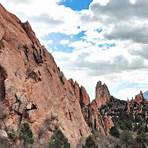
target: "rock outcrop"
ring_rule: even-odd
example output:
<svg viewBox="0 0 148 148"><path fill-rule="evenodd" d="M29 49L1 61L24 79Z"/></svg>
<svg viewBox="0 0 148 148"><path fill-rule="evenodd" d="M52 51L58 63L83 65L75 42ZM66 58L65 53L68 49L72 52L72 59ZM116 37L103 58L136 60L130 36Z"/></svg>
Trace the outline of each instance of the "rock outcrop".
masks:
<svg viewBox="0 0 148 148"><path fill-rule="evenodd" d="M63 74L57 66L52 56L40 43L28 22L23 23L14 15L5 10L5 8L0 4L0 100L3 107L8 110L8 113L1 118L0 129L3 131L9 131L10 129L17 133L22 123L27 122L30 126L32 130L35 140L40 147L44 147L41 145L48 143L51 136L56 128L60 128L61 130L68 139L72 146L75 147L81 138L86 137L90 134L90 130L84 119L81 109L80 102L77 98L77 89L75 93L69 81L65 78ZM88 97L85 93L84 87L81 90L82 94L81 95L84 99L84 103L88 103ZM19 142L15 143L15 144L19 144ZM15 147L19 147L18 145Z"/></svg>
<svg viewBox="0 0 148 148"><path fill-rule="evenodd" d="M142 103L145 99L144 100L143 92L141 90L139 94L135 96L134 102L136 102L138 104Z"/></svg>
<svg viewBox="0 0 148 148"><path fill-rule="evenodd" d="M107 84L103 84L101 83L103 82L99 81L96 86L96 95L95 99L91 102L90 106L91 114L92 117L90 118L93 120L92 125L91 124L93 130L97 130L104 134L105 135L107 135L109 131L109 129L113 126L115 125L113 123L110 116L106 115L101 115L99 111L100 107L105 105L110 102L110 98L111 98L108 88L106 85Z"/></svg>
<svg viewBox="0 0 148 148"><path fill-rule="evenodd" d="M76 96L80 103L82 112L86 122L92 131L92 132L96 131L100 131L98 132L104 135L107 135L109 131L110 128L114 126L114 125L110 116L107 115L103 116L100 114L99 109L102 106L110 102L110 97L111 97L108 89L106 85L107 84L102 84L102 82L100 81L97 83L96 88L96 98L91 102L88 94L83 86L80 87L78 83L73 81L71 78L69 81L70 82Z"/></svg>
<svg viewBox="0 0 148 148"><path fill-rule="evenodd" d="M22 124L27 122L32 130L35 140L36 147L43 147L48 144L49 140L57 128L61 130L71 144L71 147L75 148L79 141L79 140L84 138L91 134L91 132L97 131L103 135L107 135L110 129L113 125L112 118L107 114L104 115L100 113L99 109L104 105L110 102L111 97L107 86L100 81L97 83L96 90L96 98L91 102L88 94L85 88L72 80L73 79L67 80L64 75L56 64L51 54L47 51L45 47L41 45L30 25L29 22L22 23L16 16L10 13L0 4L0 112L0 120L2 121L0 124L0 129L3 135L8 133L8 138L10 138L10 131L18 134ZM16 139L10 142L18 148L21 143L20 139L16 135Z"/></svg>
<svg viewBox="0 0 148 148"><path fill-rule="evenodd" d="M111 98L110 93L107 86L105 85L107 84L103 84L101 83L103 82L99 81L96 86L96 95L95 100L97 104L98 107L102 107L100 106L107 104L110 100L110 96Z"/></svg>

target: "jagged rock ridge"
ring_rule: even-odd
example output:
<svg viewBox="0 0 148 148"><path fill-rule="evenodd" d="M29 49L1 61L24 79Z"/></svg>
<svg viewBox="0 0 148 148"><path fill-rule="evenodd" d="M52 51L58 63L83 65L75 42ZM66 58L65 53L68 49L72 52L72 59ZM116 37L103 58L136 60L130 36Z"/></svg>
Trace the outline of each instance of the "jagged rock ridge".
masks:
<svg viewBox="0 0 148 148"><path fill-rule="evenodd" d="M22 123L27 122L30 126L33 132L35 140L35 144L41 145L48 143L51 136L56 128L60 128L61 130L68 139L72 146L72 147L76 147L76 145L82 137L86 137L90 134L90 130L84 119L81 109L79 101L76 96L70 83L66 79L63 74L57 66L51 54L47 52L44 46L42 46L37 38L30 25L29 22L23 23L14 15L5 10L5 8L0 4L0 102L1 106L7 110L7 114L1 119L4 122L0 122L0 129L4 131L8 131L12 130L16 132L18 131ZM15 142L15 146L19 147L20 143L19 138ZM84 90L82 87L82 91Z"/></svg>
<svg viewBox="0 0 148 148"><path fill-rule="evenodd" d="M4 137L9 139L9 132L13 131L17 133L20 129L22 124L26 122L30 125L32 131L35 139L34 143L36 147L42 147L47 146L50 139L56 129L60 129L68 139L72 147L75 148L81 139L85 139L89 135L97 131L102 135L108 135L111 128L116 125L115 119L119 112L134 113L141 114L141 104L144 103L145 109L147 104L144 100L142 92L132 101L127 102L118 100L111 96L107 86L100 81L96 84L96 94L95 99L91 102L88 94L85 88L72 80L73 79L67 80L64 75L56 64L51 54L40 43L28 22L23 23L14 15L5 10L1 4L0 7L0 114L0 133L0 137ZM21 143L20 139L17 137L15 141L11 141L12 146L19 147ZM132 112L133 106L138 108Z"/></svg>

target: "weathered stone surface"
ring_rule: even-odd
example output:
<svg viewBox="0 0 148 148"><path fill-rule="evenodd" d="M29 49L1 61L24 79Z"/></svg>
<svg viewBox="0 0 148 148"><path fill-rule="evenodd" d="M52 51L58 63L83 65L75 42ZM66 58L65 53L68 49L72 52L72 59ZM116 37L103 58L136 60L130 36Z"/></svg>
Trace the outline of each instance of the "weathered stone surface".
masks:
<svg viewBox="0 0 148 148"><path fill-rule="evenodd" d="M86 90L83 86L81 86L80 91L80 103L87 105L91 104L90 103L90 98Z"/></svg>
<svg viewBox="0 0 148 148"><path fill-rule="evenodd" d="M103 82L99 81L96 86L96 95L95 100L97 104L98 107L102 107L101 106L106 104L106 103L110 101L110 93L106 85L107 84L103 84L101 83Z"/></svg>
<svg viewBox="0 0 148 148"><path fill-rule="evenodd" d="M90 102L90 98L85 88L72 80L73 79L67 80L64 75L57 66L52 56L40 43L32 29L29 22L23 23L14 15L8 12L0 4L0 75L0 99L6 107L8 111L5 121L7 127L15 127L15 131L23 121L27 121L30 125L36 139L36 141L40 141L39 145L48 142L52 134L56 128L60 128L71 144L75 148L79 141L81 139L88 136L91 132L96 130L100 132L101 134L106 135L111 127L113 126L112 120L110 116L102 116L98 109L103 105L106 105L110 100L110 94L106 85L99 81L96 87L96 96L94 101Z"/></svg>
<svg viewBox="0 0 148 148"><path fill-rule="evenodd" d="M0 138L8 138L7 132L4 130L0 130Z"/></svg>
<svg viewBox="0 0 148 148"><path fill-rule="evenodd" d="M90 112L89 121L90 126L93 131L97 130L98 131L103 135L106 135L105 127L104 123L103 118L98 109L98 108L97 104L95 100L93 100L89 108Z"/></svg>
<svg viewBox="0 0 148 148"><path fill-rule="evenodd" d="M106 85L107 84L103 84L101 83L103 82L99 81L96 86L96 96L94 100L90 103L89 108L88 124L91 128L93 130L97 130L104 135L108 134L109 130L113 125L111 118L107 116L102 116L99 111L99 108L104 105L106 105L109 101L110 103L110 97L111 97L108 89Z"/></svg>
<svg viewBox="0 0 148 148"><path fill-rule="evenodd" d="M144 101L144 97L142 92L141 90L139 94L135 96L134 103L135 101L138 105L139 104Z"/></svg>
<svg viewBox="0 0 148 148"><path fill-rule="evenodd" d="M114 126L114 124L112 120L112 117L108 115L106 115L102 118L104 118L104 122L105 130L106 134L109 134L110 129Z"/></svg>
<svg viewBox="0 0 148 148"><path fill-rule="evenodd" d="M29 22L28 21L24 23L22 23L23 30L24 29L27 34L29 38L32 42L33 44L38 46L39 48L41 45L39 41L36 37L35 33L33 31L31 26Z"/></svg>
<svg viewBox="0 0 148 148"><path fill-rule="evenodd" d="M73 89L75 95L77 99L80 103L82 112L86 122L92 131L98 130L101 134L105 135L108 134L108 133L110 129L113 125L113 124L112 120L110 116L102 116L99 111L99 108L104 105L110 102L110 94L108 89L107 86L100 81L97 83L96 88L96 98L91 102L88 94L86 90L83 86L80 87L78 83L73 81L73 79L70 79L69 81Z"/></svg>
<svg viewBox="0 0 148 148"><path fill-rule="evenodd" d="M9 114L5 120L6 125L19 128L19 124L23 121L27 121L30 125L35 137L37 138L39 133L47 118L51 112L57 114L58 118L58 125L62 130L64 134L69 140L72 146L72 147L76 147L77 144L82 137L86 137L90 134L90 130L84 119L83 115L81 111L81 107L78 99L80 95L77 82L75 85L75 95L71 86L57 66L52 56L40 43L33 32L29 23L23 23L14 15L8 12L0 4L0 44L2 43L0 55L0 65L6 72L7 76L5 79L3 71L0 68L0 85L2 85L0 93L0 98L9 110ZM52 131L44 131L47 132L42 138L48 143L49 139L52 134L52 132L57 124L54 120L49 128ZM86 101L88 98L84 94Z"/></svg>

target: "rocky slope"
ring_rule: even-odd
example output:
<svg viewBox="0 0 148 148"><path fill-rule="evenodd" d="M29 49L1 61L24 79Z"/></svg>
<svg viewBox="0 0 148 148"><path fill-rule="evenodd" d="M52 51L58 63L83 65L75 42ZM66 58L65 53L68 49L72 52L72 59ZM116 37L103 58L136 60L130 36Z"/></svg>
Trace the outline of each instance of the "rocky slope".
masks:
<svg viewBox="0 0 148 148"><path fill-rule="evenodd" d="M100 142L101 148L111 147L115 147L115 142L121 140L113 139L110 136L111 129L115 127L121 130L138 131L138 129L144 129L147 133L148 115L147 117L148 112L147 107L148 107L148 103L145 99L142 92L130 101L122 101L111 96L107 86L100 81L96 84L96 94L95 99L91 102L88 94L85 88L77 83L73 79L67 80L64 75L56 64L51 54L40 43L28 22L23 23L14 15L10 13L0 4L0 121L0 147L16 147L14 148L23 147L27 148L26 142L30 144L35 148L39 147L48 147L49 145L49 141L52 141L50 145L54 145L54 142L57 137L62 138L62 142L68 143L67 147L71 146L72 148L76 148L78 144L83 145L87 144L87 139L91 139L90 135L98 135L92 139L97 139L97 146Z"/></svg>
<svg viewBox="0 0 148 148"><path fill-rule="evenodd" d="M107 135L111 127L114 126L112 120L110 116L106 115L104 115L102 116L99 111L99 108L104 105L108 103L109 102L111 97L108 89L106 85L107 84L102 84L102 82L100 81L97 83L96 88L96 95L95 99L91 102L90 101L89 95L87 93L84 87L79 87L79 85L77 82L73 82L73 80L71 79L68 81L70 82L75 93L80 103L82 112L85 120L87 124L90 128L92 132L97 131L103 135Z"/></svg>
<svg viewBox="0 0 148 148"><path fill-rule="evenodd" d="M79 141L81 137L85 137L90 134L90 130L86 123L82 114L80 104L70 83L66 79L63 74L57 66L52 56L40 43L28 22L23 23L14 15L8 12L0 4L0 102L1 106L7 110L7 114L2 118L3 122L0 122L0 129L7 135L6 131L12 130L16 132L20 129L20 127L23 122L27 122L30 126L33 132L35 139L35 144L38 140L37 144L48 143L51 136L56 127L61 129L61 130L68 139L72 146L76 148L76 145ZM19 140L14 142L18 146L20 142Z"/></svg>
<svg viewBox="0 0 148 148"><path fill-rule="evenodd" d="M96 99L90 103L90 99L84 87L75 82L71 79L67 80L64 75L57 66L52 56L40 43L28 22L23 23L14 15L10 13L0 4L0 121L0 137L7 138L12 147L19 147L22 143L20 136L22 131L25 132L23 128L31 130L29 132L32 137L34 137L34 147L46 147L51 137L56 129L60 129L68 140L72 147L76 147L80 140L90 135L92 131L98 130L100 134L106 135L112 126L111 120L109 116L102 117L98 109L102 105L109 101L110 95L106 85L102 85L99 81L96 87Z"/></svg>
<svg viewBox="0 0 148 148"><path fill-rule="evenodd" d="M114 136L120 140L122 141L120 143L121 147L129 147L144 148L148 147L148 102L144 97L142 92L141 92L137 95L136 95L134 99L129 100L125 101L117 99L113 97L111 97L111 101L106 104L102 106L101 107L99 110L100 111L102 116L107 115L111 117L114 124L114 127L111 128L109 132L112 136Z"/></svg>

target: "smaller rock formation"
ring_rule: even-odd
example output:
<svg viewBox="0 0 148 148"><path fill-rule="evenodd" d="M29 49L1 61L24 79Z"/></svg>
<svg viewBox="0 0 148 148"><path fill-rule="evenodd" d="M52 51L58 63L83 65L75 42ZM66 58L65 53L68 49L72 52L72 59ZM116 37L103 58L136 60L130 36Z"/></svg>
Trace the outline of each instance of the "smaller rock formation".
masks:
<svg viewBox="0 0 148 148"><path fill-rule="evenodd" d="M69 79L68 81L69 81L71 85L75 95L77 99L77 101L78 99L80 103L80 87L78 83L75 81L74 83L73 79Z"/></svg>
<svg viewBox="0 0 148 148"><path fill-rule="evenodd" d="M130 113L131 112L130 107L130 102L128 98L127 101L125 109L127 113Z"/></svg>
<svg viewBox="0 0 148 148"><path fill-rule="evenodd" d="M114 127L114 122L113 124L112 117L109 115L105 115L104 118L104 123L106 134L109 134L110 129L113 127Z"/></svg>
<svg viewBox="0 0 148 148"><path fill-rule="evenodd" d="M80 91L80 104L83 105L84 104L85 105L89 105L90 103L90 98L86 90L83 86L81 86Z"/></svg>
<svg viewBox="0 0 148 148"><path fill-rule="evenodd" d="M90 103L90 98L86 90L83 86L80 87L78 83L73 81L71 78L69 81L71 85L75 95L80 104L83 115L86 122L91 129L93 131L91 132L100 131L98 132L104 135L107 135L111 127L115 126L114 125L112 121L111 116L105 115L106 116L100 114L99 108L104 105L105 105L110 102L110 98L111 98L109 91L106 85L107 84L102 84L102 82L100 81L97 83L96 88L96 98L91 102Z"/></svg>
<svg viewBox="0 0 148 148"><path fill-rule="evenodd" d="M103 84L101 83L103 82L99 81L96 86L96 96L94 100L90 103L89 112L89 125L92 129L93 131L96 130L105 135L108 134L109 129L113 126L113 123L110 117L106 115L107 116L102 116L100 113L99 108L104 105L105 105L110 102L110 98L111 98L109 91L106 85L107 84Z"/></svg>
<svg viewBox="0 0 148 148"><path fill-rule="evenodd" d="M103 105L104 105L110 101L110 93L107 86L105 85L107 84L103 84L101 83L103 82L99 81L96 86L96 95L95 100L97 104L97 106L98 108L102 106Z"/></svg>
<svg viewBox="0 0 148 148"><path fill-rule="evenodd" d="M102 115L101 116L99 109L98 111L98 107L96 101L95 100L90 104L89 111L90 114L89 119L89 126L91 127L92 131L98 131L104 135L106 135L105 127Z"/></svg>
<svg viewBox="0 0 148 148"><path fill-rule="evenodd" d="M139 94L135 96L134 103L135 101L138 105L139 104L144 101L144 97L142 92L141 90Z"/></svg>

